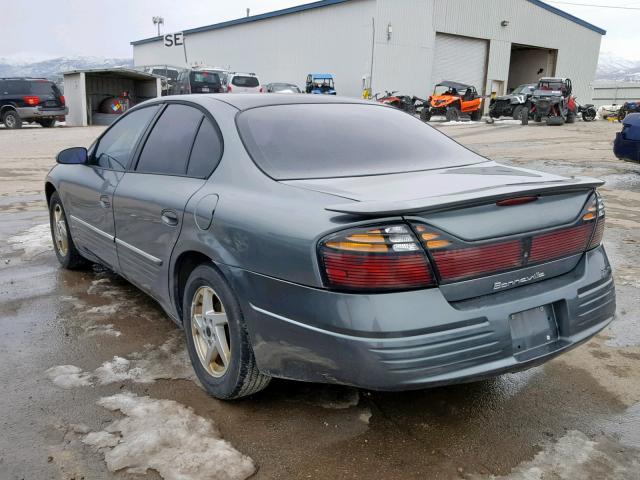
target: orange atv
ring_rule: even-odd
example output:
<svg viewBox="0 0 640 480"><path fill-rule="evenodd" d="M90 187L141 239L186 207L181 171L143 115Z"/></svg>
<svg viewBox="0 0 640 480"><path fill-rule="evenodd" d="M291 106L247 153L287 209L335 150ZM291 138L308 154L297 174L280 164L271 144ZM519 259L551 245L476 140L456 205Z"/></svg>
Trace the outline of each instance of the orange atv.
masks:
<svg viewBox="0 0 640 480"><path fill-rule="evenodd" d="M474 86L464 84L450 81L443 81L435 86L433 95L428 98L420 114L420 118L424 121L429 121L433 115L441 115L445 116L447 121L459 121L461 114L470 115L472 121L479 121L482 116L482 97L479 96Z"/></svg>

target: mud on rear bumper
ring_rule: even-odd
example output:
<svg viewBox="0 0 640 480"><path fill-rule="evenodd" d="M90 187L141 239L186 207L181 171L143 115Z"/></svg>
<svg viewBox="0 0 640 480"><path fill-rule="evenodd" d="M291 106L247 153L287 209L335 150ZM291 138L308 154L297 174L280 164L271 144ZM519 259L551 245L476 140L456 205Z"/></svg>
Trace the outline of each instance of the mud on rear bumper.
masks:
<svg viewBox="0 0 640 480"><path fill-rule="evenodd" d="M539 364L591 338L612 320L615 312L615 287L604 248L600 247L585 254L574 270L564 275L507 291L458 302L447 302L438 288L417 291L370 295L344 294L301 286L230 268L231 281L243 300L242 305L259 368L272 376L307 381L348 384L377 390L401 390L478 380L506 372L526 369ZM557 326L557 339L520 351L512 337L511 314L541 307L552 310Z"/></svg>

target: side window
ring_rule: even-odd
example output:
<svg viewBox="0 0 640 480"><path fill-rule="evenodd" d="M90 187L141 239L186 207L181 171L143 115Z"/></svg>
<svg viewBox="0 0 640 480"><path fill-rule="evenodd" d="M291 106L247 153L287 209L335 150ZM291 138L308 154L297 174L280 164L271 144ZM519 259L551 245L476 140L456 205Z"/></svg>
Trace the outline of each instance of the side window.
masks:
<svg viewBox="0 0 640 480"><path fill-rule="evenodd" d="M30 93L30 87L28 81L18 80L7 80L5 83L5 91L10 95L17 95L19 94L26 95Z"/></svg>
<svg viewBox="0 0 640 480"><path fill-rule="evenodd" d="M199 130L194 143L189 162L187 172L188 176L199 178L204 178L208 177L219 163L222 152L222 141L218 132L214 127L209 120L205 118L202 123Z"/></svg>
<svg viewBox="0 0 640 480"><path fill-rule="evenodd" d="M171 175L185 175L190 150L199 125L203 115L198 109L180 104L170 104L162 114L149 135L140 155L136 171L143 173L153 173Z"/></svg>
<svg viewBox="0 0 640 480"><path fill-rule="evenodd" d="M130 112L119 120L100 138L93 154L91 163L102 168L122 171L125 170L128 163L138 142L149 123L158 110L159 106L155 105Z"/></svg>

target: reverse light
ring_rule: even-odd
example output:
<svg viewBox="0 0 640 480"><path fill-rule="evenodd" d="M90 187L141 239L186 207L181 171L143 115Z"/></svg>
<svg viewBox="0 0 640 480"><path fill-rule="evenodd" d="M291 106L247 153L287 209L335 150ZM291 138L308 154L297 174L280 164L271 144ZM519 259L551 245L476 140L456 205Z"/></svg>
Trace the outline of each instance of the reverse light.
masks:
<svg viewBox="0 0 640 480"><path fill-rule="evenodd" d="M319 255L327 285L331 288L343 290L374 291L386 291L422 288L434 285L431 269L425 253L409 227L405 225L392 225L388 226L355 228L329 236L319 243Z"/></svg>
<svg viewBox="0 0 640 480"><path fill-rule="evenodd" d="M34 106L38 105L39 101L39 97L37 96L23 96L22 98L25 103L26 104L30 106Z"/></svg>

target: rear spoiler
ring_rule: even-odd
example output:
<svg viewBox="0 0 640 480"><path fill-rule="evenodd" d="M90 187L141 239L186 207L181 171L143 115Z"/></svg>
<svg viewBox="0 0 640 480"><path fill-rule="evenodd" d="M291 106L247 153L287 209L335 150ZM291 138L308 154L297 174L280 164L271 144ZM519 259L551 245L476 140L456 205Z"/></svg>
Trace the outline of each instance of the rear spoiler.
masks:
<svg viewBox="0 0 640 480"><path fill-rule="evenodd" d="M455 194L421 198L403 201L375 201L355 202L326 206L325 210L342 213L364 216L403 215L421 212L429 212L453 209L460 206L488 203L517 195L531 195L555 193L564 193L594 189L603 185L604 181L588 177L577 177L571 179L546 182L533 182L510 184L500 186L469 190Z"/></svg>

